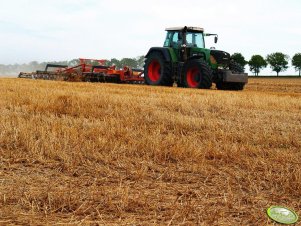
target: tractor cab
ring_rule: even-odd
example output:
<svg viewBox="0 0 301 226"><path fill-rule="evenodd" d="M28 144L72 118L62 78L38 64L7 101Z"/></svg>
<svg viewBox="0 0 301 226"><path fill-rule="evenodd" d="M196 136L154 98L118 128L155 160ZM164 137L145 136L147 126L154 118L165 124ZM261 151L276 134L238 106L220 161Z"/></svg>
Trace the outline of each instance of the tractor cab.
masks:
<svg viewBox="0 0 301 226"><path fill-rule="evenodd" d="M164 44L164 47L178 48L183 47L184 44L187 47L205 48L204 35L203 30L202 28L190 27L179 27L176 27L172 28L166 28L167 34Z"/></svg>
<svg viewBox="0 0 301 226"><path fill-rule="evenodd" d="M207 36L215 35L215 42L217 42L217 34L205 34L203 28L195 27L188 27L174 27L166 29L167 33L165 41L163 47L172 49L176 56L178 61L182 62L186 62L189 58L198 58L209 59L211 50L205 48L205 41L204 37ZM218 66L214 61L212 67L216 68Z"/></svg>

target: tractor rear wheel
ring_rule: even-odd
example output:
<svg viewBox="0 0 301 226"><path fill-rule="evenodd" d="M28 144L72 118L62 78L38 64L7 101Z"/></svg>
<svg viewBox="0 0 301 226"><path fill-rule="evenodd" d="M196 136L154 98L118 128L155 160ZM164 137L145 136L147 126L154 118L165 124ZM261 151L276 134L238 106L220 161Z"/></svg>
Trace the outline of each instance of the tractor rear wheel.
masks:
<svg viewBox="0 0 301 226"><path fill-rule="evenodd" d="M204 60L200 59L192 59L187 62L184 66L183 81L184 86L190 88L196 88L207 89L211 88L212 84L212 74L211 69L207 63Z"/></svg>
<svg viewBox="0 0 301 226"><path fill-rule="evenodd" d="M170 62L166 62L161 53L157 52L152 52L147 58L145 62L144 71L144 79L146 84L151 85L172 86L174 82L171 71L171 66Z"/></svg>

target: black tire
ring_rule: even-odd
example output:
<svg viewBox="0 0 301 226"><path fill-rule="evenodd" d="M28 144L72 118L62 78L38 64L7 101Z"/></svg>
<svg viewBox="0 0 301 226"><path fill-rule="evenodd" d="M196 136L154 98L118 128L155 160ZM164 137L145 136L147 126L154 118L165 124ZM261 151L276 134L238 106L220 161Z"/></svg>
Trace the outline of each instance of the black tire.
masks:
<svg viewBox="0 0 301 226"><path fill-rule="evenodd" d="M177 83L177 87L178 87L182 88L186 86L181 82L179 80Z"/></svg>
<svg viewBox="0 0 301 226"><path fill-rule="evenodd" d="M193 88L210 89L212 85L212 73L211 69L207 63L204 60L200 59L194 59L187 61L185 65L184 64L183 74L183 78L182 80L184 87L191 88Z"/></svg>
<svg viewBox="0 0 301 226"><path fill-rule="evenodd" d="M221 82L217 82L216 84L216 88L220 90L243 90L245 85L245 83L241 83L227 82L229 83ZM231 60L229 65L229 69L233 72L231 73L244 73L244 68L239 64L232 60Z"/></svg>
<svg viewBox="0 0 301 226"><path fill-rule="evenodd" d="M174 82L172 75L171 63L166 61L165 60L162 54L158 52L154 52L150 53L145 62L144 69L144 76L145 84L149 85L168 86L172 86Z"/></svg>

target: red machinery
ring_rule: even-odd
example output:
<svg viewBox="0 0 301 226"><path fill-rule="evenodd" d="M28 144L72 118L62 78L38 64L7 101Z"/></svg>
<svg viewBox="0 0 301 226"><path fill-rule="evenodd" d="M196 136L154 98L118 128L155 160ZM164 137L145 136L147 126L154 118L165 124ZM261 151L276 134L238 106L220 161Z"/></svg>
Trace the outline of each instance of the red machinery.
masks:
<svg viewBox="0 0 301 226"><path fill-rule="evenodd" d="M105 66L106 60L89 59L79 58L79 64L73 67L68 67L67 65L47 64L44 71L38 71L30 73L25 73L21 72L18 77L21 78L26 78L39 79L52 80L75 81L102 82L125 83L144 83L144 79L142 76L144 70L137 69L133 69L126 66L122 69L116 69L116 65L110 66ZM50 68L54 68L54 70L47 70Z"/></svg>

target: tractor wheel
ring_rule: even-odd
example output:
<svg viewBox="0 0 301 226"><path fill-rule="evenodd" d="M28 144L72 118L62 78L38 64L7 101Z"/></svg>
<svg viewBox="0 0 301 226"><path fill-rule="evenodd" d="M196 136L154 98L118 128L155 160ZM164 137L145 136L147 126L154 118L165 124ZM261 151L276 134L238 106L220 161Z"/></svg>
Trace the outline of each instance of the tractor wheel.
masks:
<svg viewBox="0 0 301 226"><path fill-rule="evenodd" d="M187 62L184 66L183 82L185 87L192 88L196 88L207 89L211 88L212 84L212 74L211 69L207 63L203 60L199 59L192 59Z"/></svg>
<svg viewBox="0 0 301 226"><path fill-rule="evenodd" d="M185 85L179 81L177 83L177 87L178 87L182 88L186 86Z"/></svg>
<svg viewBox="0 0 301 226"><path fill-rule="evenodd" d="M159 52L152 52L148 57L146 60L144 68L144 78L146 85L151 85L172 86L174 82L172 77L171 70L171 66L170 62L166 62L163 57Z"/></svg>
<svg viewBox="0 0 301 226"><path fill-rule="evenodd" d="M245 85L245 83L239 83L229 82L227 83L223 82L219 82L217 83L216 84L216 88L220 90L243 90ZM234 73L244 73L244 69L241 65L237 63L232 60L231 60L229 65L229 69Z"/></svg>

